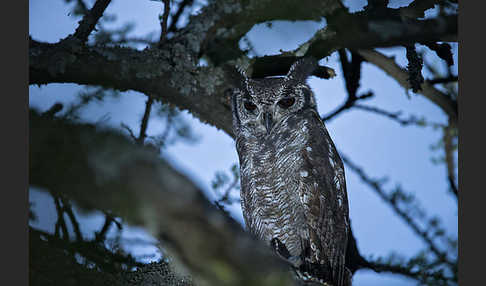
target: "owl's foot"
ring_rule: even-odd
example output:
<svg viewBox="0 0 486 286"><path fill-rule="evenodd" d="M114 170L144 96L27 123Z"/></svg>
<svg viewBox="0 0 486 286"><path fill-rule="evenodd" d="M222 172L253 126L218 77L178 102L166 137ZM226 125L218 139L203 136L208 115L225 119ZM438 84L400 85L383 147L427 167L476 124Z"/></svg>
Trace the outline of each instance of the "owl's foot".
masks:
<svg viewBox="0 0 486 286"><path fill-rule="evenodd" d="M273 238L270 243L272 248L273 248L277 255L278 256L284 260L285 262L290 263L293 267L298 268L302 263L302 259L298 256L292 256L288 250L284 243L283 243L277 238Z"/></svg>

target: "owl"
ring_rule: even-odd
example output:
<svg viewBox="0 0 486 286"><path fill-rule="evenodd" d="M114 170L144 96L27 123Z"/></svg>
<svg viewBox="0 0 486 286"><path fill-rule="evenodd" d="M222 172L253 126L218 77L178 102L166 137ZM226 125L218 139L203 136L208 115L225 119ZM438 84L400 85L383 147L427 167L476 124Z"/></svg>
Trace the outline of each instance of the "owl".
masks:
<svg viewBox="0 0 486 286"><path fill-rule="evenodd" d="M231 98L233 121L233 127L240 166L242 211L245 223L249 232L272 247L278 256L290 263L300 281L310 281L336 286L350 285L350 272L345 266L345 253L347 244L349 227L348 205L343 164L331 138L317 111L315 97L306 80L317 67L317 60L305 58L294 63L286 76L251 79L242 74L238 88L234 88Z"/></svg>

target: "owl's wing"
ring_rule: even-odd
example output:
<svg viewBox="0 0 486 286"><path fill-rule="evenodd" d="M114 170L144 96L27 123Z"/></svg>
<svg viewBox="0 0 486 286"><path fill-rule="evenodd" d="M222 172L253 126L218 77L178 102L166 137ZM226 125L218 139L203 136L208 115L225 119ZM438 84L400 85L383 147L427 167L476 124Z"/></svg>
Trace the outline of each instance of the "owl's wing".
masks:
<svg viewBox="0 0 486 286"><path fill-rule="evenodd" d="M323 271L332 273L333 285L340 286L345 282L345 252L347 244L348 230L348 206L343 163L323 123L317 113L313 111L308 113L307 120L309 125L320 128L308 128L308 143L302 151L303 163L300 174L302 179L301 198L305 213L308 230L308 242L303 242L311 248L303 251L309 253L306 258L311 263L322 264Z"/></svg>

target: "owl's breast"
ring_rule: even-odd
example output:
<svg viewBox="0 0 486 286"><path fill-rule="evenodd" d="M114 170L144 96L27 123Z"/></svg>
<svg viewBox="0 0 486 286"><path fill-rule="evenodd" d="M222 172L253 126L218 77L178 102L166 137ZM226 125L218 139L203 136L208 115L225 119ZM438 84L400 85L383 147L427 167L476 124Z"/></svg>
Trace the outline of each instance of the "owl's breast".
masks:
<svg viewBox="0 0 486 286"><path fill-rule="evenodd" d="M302 151L308 139L306 122L302 121L300 123L286 122L287 125L293 125L292 129L286 128L281 132L274 132L265 138L251 138L238 142L238 149L240 160L242 209L248 229L261 239L268 242L276 237L285 244L291 255L300 255L301 238L307 236L306 222L303 208L300 197L304 182L303 180L307 175L300 170L303 164Z"/></svg>

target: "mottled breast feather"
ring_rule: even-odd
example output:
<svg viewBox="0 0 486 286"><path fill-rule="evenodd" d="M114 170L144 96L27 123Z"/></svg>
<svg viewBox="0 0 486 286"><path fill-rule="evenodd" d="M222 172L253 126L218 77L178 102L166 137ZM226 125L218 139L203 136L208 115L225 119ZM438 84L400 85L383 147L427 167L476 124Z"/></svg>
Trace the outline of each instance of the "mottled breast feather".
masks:
<svg viewBox="0 0 486 286"><path fill-rule="evenodd" d="M252 234L269 243L275 238L283 243L294 266L302 273L307 273L314 278L330 277L334 286L346 285L344 260L348 234L348 206L343 164L325 127L315 109L305 109L280 121L267 136L237 136L237 148L240 160L242 208L246 226Z"/></svg>

